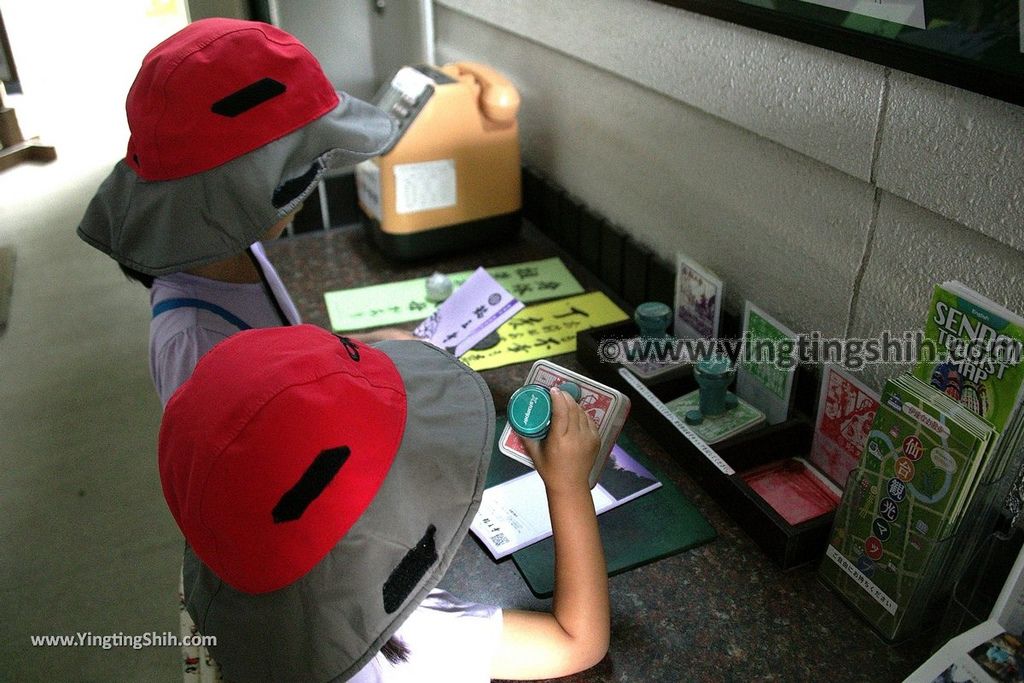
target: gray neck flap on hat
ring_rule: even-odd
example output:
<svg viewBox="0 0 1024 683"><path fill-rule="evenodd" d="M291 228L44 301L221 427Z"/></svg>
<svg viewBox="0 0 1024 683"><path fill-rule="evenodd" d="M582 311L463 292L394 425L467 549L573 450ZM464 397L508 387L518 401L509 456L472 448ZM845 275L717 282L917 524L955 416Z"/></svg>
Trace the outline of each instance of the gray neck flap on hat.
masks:
<svg viewBox="0 0 1024 683"><path fill-rule="evenodd" d="M217 646L209 648L229 680L344 681L357 673L380 649L441 579L459 548L478 509L493 448L495 414L490 392L482 378L445 352L425 343L405 341L377 344L393 360L405 383L409 409L402 441L389 473L368 509L332 550L308 574L285 588L257 596L228 587L186 547L183 571L186 605L202 634L217 637Z"/></svg>
<svg viewBox="0 0 1024 683"><path fill-rule="evenodd" d="M134 270L155 276L178 272L239 254L261 238L272 226L299 206L311 194L327 169L346 166L378 155L390 144L397 130L394 120L374 106L342 93L338 107L295 132L210 170L175 180L145 181L123 161L118 162L92 199L76 232L84 241Z"/></svg>

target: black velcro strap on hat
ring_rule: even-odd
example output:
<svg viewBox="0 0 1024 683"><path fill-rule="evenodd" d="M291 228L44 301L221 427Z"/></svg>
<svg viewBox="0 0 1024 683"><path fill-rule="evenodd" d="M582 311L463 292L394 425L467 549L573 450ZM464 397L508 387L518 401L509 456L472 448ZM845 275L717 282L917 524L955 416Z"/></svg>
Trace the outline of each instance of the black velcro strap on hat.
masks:
<svg viewBox="0 0 1024 683"><path fill-rule="evenodd" d="M273 509L272 514L275 524L298 520L308 507L324 490L328 486L350 455L350 449L346 446L323 450L313 461L296 484L283 495Z"/></svg>
<svg viewBox="0 0 1024 683"><path fill-rule="evenodd" d="M210 110L216 114L232 118L246 112L267 101L284 93L287 88L284 84L271 78L267 77L253 83L213 103Z"/></svg>
<svg viewBox="0 0 1024 683"><path fill-rule="evenodd" d="M415 547L408 552L391 574L383 586L383 600L386 613L390 614L399 609L422 578L438 558L434 537L437 529L432 523Z"/></svg>

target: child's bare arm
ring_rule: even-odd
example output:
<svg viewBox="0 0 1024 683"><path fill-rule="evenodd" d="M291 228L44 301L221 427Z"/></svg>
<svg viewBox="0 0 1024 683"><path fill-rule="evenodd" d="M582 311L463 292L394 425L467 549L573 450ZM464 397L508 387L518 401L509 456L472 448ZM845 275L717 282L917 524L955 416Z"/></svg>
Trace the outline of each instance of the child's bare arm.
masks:
<svg viewBox="0 0 1024 683"><path fill-rule="evenodd" d="M391 327L387 327L365 332L348 335L352 338L366 344L370 344L382 341L397 340L419 340L420 338L415 336L409 331L403 329Z"/></svg>
<svg viewBox="0 0 1024 683"><path fill-rule="evenodd" d="M493 677L511 679L546 678L567 675L593 666L603 658L609 646L610 614L606 568L588 478L599 444L596 425L566 394L555 389L552 393L552 421L548 436L542 443L527 441L527 448L545 485L552 525L555 550L555 586L551 613L510 610L504 612L503 634L491 671Z"/></svg>

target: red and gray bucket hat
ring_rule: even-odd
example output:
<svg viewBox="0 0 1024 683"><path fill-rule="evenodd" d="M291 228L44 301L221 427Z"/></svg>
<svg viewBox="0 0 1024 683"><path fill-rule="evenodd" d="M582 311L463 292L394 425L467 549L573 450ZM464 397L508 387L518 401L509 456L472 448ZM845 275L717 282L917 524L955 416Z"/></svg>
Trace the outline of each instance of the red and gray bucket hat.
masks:
<svg viewBox="0 0 1024 683"><path fill-rule="evenodd" d="M211 651L229 680L345 680L359 671L436 585L454 557L479 506L494 439L494 410L490 392L481 377L444 351L420 341L391 341L368 347L310 325L242 331L211 349L167 404L159 435L159 471L166 501L187 542L184 565L185 603L200 632L218 639Z"/></svg>
<svg viewBox="0 0 1024 683"><path fill-rule="evenodd" d="M241 253L310 195L327 169L348 165L379 155L389 147L398 131L394 119L378 108L333 88L313 55L294 36L266 23L228 19L206 19L194 22L155 47L145 58L127 97L126 108L131 134L126 155L99 188L76 231L82 239L130 268L151 275L165 275Z"/></svg>

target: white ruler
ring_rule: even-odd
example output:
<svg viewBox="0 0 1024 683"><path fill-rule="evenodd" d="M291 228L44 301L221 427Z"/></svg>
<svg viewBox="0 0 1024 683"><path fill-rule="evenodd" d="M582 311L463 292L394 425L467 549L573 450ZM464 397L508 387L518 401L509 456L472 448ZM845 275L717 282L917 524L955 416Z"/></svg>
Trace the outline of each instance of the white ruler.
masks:
<svg viewBox="0 0 1024 683"><path fill-rule="evenodd" d="M725 462L717 452L689 427L644 385L642 381L625 368L620 368L618 372L627 382L664 417L714 465L724 474L728 476L735 474L735 470Z"/></svg>

